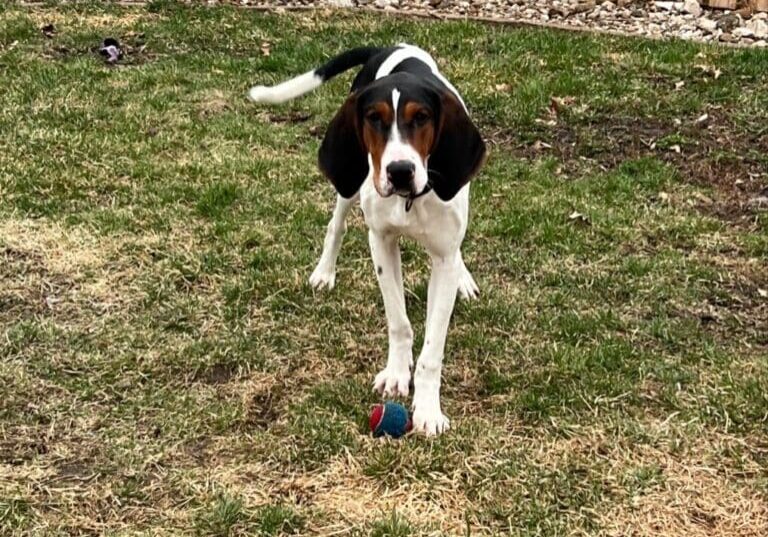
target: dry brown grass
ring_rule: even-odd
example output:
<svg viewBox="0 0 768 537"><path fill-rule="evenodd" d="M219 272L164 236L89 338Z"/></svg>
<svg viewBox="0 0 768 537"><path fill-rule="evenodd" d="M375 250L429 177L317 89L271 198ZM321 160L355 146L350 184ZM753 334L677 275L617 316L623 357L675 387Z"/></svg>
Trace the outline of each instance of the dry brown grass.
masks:
<svg viewBox="0 0 768 537"><path fill-rule="evenodd" d="M27 11L28 17L36 24L41 27L47 24L54 24L60 31L67 27L77 26L99 30L115 31L133 27L140 23L156 19L158 16L147 11L141 10L123 12L119 14L76 12L72 11L66 12L58 12L54 10L32 8Z"/></svg>
<svg viewBox="0 0 768 537"><path fill-rule="evenodd" d="M688 71L697 46L488 28L465 23L416 23L328 12L278 16L224 9L186 9L156 4L154 13L111 6L11 9L0 16L2 51L0 123L16 127L0 159L0 380L0 535L45 535L440 535L583 536L744 537L768 534L766 507L765 368L766 279L761 214L750 210L748 227L701 208L719 195L716 170L753 171L760 154L742 166L733 155L750 150L746 130L763 137L758 108L748 100L764 88L753 52L707 52L724 74L716 81ZM500 134L487 167L473 188L472 222L464 254L484 293L478 302L457 304L446 356L442 401L454 428L440 439L375 440L367 434L366 413L375 400L370 381L386 357L386 325L359 210L351 217L333 293L314 292L307 284L334 196L313 165L321 133L344 94L345 79L283 107L255 108L243 95L249 84L279 80L347 46L395 37L429 47L465 94L484 132ZM417 340L422 339L428 272L424 250L403 241L407 301ZM100 37L113 34L131 47L122 66L106 66L93 50ZM689 127L700 107L710 112L715 130ZM750 117L738 125L709 106L715 102ZM762 188L762 172L743 185L740 199ZM52 21L58 29L54 38L42 37L37 28ZM576 209L592 222L581 226L567 218ZM554 96L567 106L556 114L549 109ZM732 154L711 170L722 146ZM682 143L680 155L663 147ZM733 133L737 143L720 146Z"/></svg>

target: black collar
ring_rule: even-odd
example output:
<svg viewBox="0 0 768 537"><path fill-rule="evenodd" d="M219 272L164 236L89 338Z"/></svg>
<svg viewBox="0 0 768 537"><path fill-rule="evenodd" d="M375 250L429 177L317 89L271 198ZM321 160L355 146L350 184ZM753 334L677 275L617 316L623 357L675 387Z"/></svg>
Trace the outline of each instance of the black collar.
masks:
<svg viewBox="0 0 768 537"><path fill-rule="evenodd" d="M428 184L420 193L416 195L410 194L406 197L405 208L406 212L409 212L413 204L414 200L428 193L432 190L432 185Z"/></svg>

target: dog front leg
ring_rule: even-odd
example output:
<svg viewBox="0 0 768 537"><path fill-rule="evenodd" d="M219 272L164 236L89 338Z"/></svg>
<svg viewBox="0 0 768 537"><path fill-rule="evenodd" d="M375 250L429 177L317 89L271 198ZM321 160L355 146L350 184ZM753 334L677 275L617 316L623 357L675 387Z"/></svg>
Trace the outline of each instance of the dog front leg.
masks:
<svg viewBox="0 0 768 537"><path fill-rule="evenodd" d="M461 265L459 256L456 252L446 257L432 255L432 270L428 291L428 313L424 344L415 368L414 379L413 420L414 428L431 436L447 431L450 425L448 419L441 411L440 396L441 370L447 333L457 294Z"/></svg>
<svg viewBox="0 0 768 537"><path fill-rule="evenodd" d="M413 332L406 312L401 267L401 259L397 236L393 235L384 235L372 230L368 232L371 253L384 303L388 327L389 347L386 367L374 379L374 390L385 396L399 395L404 397L408 396L411 373Z"/></svg>
<svg viewBox="0 0 768 537"><path fill-rule="evenodd" d="M346 229L345 219L357 198L357 196L347 199L337 194L337 199L332 218L328 224L321 256L317 265L309 279L310 284L317 289L327 288L329 290L333 289L335 282L336 263Z"/></svg>

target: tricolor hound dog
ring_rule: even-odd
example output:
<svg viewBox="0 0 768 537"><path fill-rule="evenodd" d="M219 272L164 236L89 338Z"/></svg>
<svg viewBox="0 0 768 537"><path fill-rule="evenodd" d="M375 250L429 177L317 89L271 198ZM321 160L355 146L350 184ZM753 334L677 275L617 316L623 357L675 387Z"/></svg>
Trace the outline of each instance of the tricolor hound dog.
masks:
<svg viewBox="0 0 768 537"><path fill-rule="evenodd" d="M322 254L309 282L316 288L334 288L336 260L346 228L345 217L358 198L369 230L370 248L383 299L388 325L389 347L386 368L375 377L374 389L385 396L408 396L411 377L413 333L406 311L398 239L403 234L422 244L431 258L432 272L429 280L425 339L414 373L413 427L431 436L449 429L449 420L441 411L440 396L441 370L447 332L457 292L464 298L475 298L479 289L463 262L460 248L468 225L469 182L485 161L486 147L456 88L440 73L433 58L421 48L404 44L389 48L356 48L341 54L319 68L272 87L254 86L248 94L253 102L280 103L309 92L336 75L358 65L363 66L353 82L350 95L330 123L319 151L319 166L338 192L334 211L326 233Z"/></svg>

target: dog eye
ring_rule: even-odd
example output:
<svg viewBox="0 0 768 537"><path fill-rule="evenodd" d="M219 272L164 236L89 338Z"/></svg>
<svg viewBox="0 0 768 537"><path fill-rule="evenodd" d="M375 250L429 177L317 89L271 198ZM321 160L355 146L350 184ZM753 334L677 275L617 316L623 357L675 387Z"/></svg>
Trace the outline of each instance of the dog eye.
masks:
<svg viewBox="0 0 768 537"><path fill-rule="evenodd" d="M414 124L419 125L424 123L428 121L430 118L429 114L423 111L419 111L413 116L412 121Z"/></svg>
<svg viewBox="0 0 768 537"><path fill-rule="evenodd" d="M368 121L374 124L378 124L382 121L382 117L380 113L378 112L370 112L365 116Z"/></svg>

